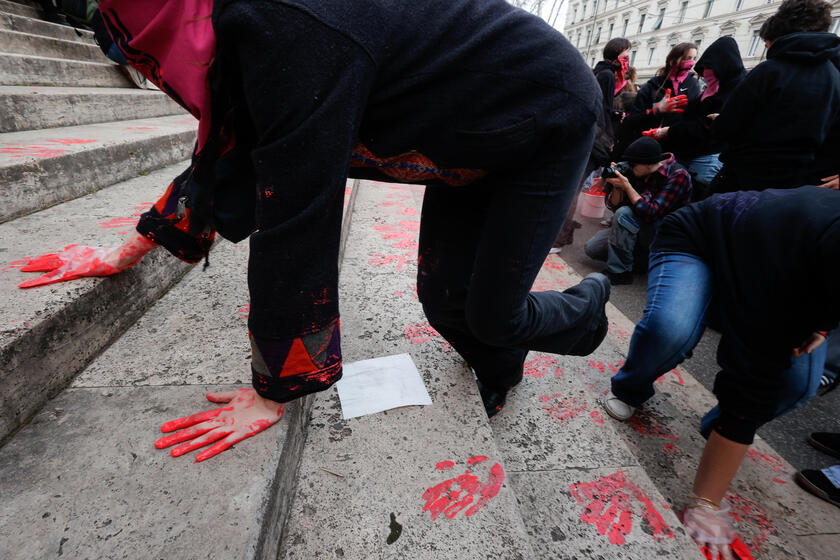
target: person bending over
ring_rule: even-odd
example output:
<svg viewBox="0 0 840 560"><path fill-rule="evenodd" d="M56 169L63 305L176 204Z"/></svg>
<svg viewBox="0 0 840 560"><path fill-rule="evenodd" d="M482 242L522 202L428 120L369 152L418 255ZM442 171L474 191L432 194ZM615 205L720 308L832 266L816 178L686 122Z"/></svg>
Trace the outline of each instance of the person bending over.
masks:
<svg viewBox="0 0 840 560"><path fill-rule="evenodd" d="M704 417L700 430L708 439L697 471L685 521L689 532L700 542L726 546L732 539L723 497L760 425L800 405L816 392L825 357L824 334L840 322L840 290L835 286L840 273L840 192L812 185L790 190L745 191L716 195L675 212L664 219L651 247L647 303L643 318L634 330L626 362L611 381L611 391L604 400L605 411L618 420L626 420L654 394L653 382L691 355L704 330L704 319L712 303L722 336L717 354L720 370L713 386L719 405Z"/></svg>
<svg viewBox="0 0 840 560"><path fill-rule="evenodd" d="M331 387L342 375L338 295L338 251L346 176L427 184L420 228L418 294L429 321L473 367L489 414L500 409L507 391L521 379L528 350L588 355L606 335L609 280L598 274L563 292L529 292L568 210L590 152L601 101L597 81L574 46L544 21L501 0L419 0L407 11L402 4L381 0L146 0L104 0L98 5L108 32L128 62L199 119L198 138L191 166L174 180L162 198L139 220L136 236L114 251L75 247L52 260L53 272L29 285L88 275L108 275L134 263L157 244L190 263L206 257L217 232L232 242L250 238L249 281L253 389L209 398L233 403L215 416L198 415L165 425L167 429L186 428L157 445L180 443L173 456L217 441L197 458L204 459L280 420L282 403Z"/></svg>
<svg viewBox="0 0 840 560"><path fill-rule="evenodd" d="M634 253L638 242L650 239L662 218L690 201L692 189L691 179L687 171L676 162L672 154L662 152L659 143L651 138L644 137L633 142L622 155L623 163L605 172L606 182L613 187L605 199L607 207L615 212L610 227L595 234L584 246L585 253L592 259L606 261L607 266L603 273L610 278L612 284L630 284L633 280Z"/></svg>

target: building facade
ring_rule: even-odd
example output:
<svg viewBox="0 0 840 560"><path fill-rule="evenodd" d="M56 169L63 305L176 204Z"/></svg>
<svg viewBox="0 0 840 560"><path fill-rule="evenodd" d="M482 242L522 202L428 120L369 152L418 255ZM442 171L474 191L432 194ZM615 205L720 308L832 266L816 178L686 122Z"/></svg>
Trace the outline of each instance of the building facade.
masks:
<svg viewBox="0 0 840 560"><path fill-rule="evenodd" d="M761 24L778 9L779 2L774 0L570 0L564 34L579 50L591 67L602 58L602 50L608 40L614 37L625 37L632 41L630 65L637 67L638 81L643 82L653 76L658 68L663 67L668 52L677 43L689 41L697 44L700 52L719 37L729 35L737 41L745 66L749 70L765 58L766 50L763 42L758 35ZM840 0L834 0L832 12L833 18L831 32L840 33Z"/></svg>

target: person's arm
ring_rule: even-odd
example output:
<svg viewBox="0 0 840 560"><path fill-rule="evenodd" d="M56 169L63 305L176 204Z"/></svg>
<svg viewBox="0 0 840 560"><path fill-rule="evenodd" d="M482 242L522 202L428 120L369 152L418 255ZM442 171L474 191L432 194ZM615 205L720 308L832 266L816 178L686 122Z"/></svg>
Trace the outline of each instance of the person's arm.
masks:
<svg viewBox="0 0 840 560"><path fill-rule="evenodd" d="M683 168L670 173L663 188L656 192L646 191L641 195L636 197L631 197L635 215L647 223L651 223L682 206L690 198L691 186L691 180L689 174Z"/></svg>
<svg viewBox="0 0 840 560"><path fill-rule="evenodd" d="M744 130L748 130L752 123L764 106L764 97L768 92L762 92L762 86L764 74L764 69L760 64L743 79L739 85L731 92L719 113L713 120L711 131L714 140L725 142L742 134Z"/></svg>

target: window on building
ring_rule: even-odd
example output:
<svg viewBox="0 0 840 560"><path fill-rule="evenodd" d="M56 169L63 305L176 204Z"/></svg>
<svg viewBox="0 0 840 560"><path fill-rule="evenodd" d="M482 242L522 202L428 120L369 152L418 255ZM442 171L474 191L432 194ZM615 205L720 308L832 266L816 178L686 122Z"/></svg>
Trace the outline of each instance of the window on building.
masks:
<svg viewBox="0 0 840 560"><path fill-rule="evenodd" d="M576 37L576 44L575 42L576 47L580 48L581 33L579 30Z"/></svg>
<svg viewBox="0 0 840 560"><path fill-rule="evenodd" d="M740 11L743 6L743 0L736 0L735 11Z"/></svg>
<svg viewBox="0 0 840 560"><path fill-rule="evenodd" d="M748 56L751 57L755 56L761 41L758 30L755 30L751 39L751 42L748 51Z"/></svg>
<svg viewBox="0 0 840 560"><path fill-rule="evenodd" d="M623 28L622 37L626 37L629 24L629 18L626 18L624 21Z"/></svg>
<svg viewBox="0 0 840 560"><path fill-rule="evenodd" d="M597 29L595 36L594 43L594 44L598 44L600 42L601 36L602 27L600 25Z"/></svg>
<svg viewBox="0 0 840 560"><path fill-rule="evenodd" d="M613 37L614 23L610 23L609 28L608 35L608 39L612 39Z"/></svg>
<svg viewBox="0 0 840 560"><path fill-rule="evenodd" d="M660 10L658 17L653 26L653 30L659 30L662 25L664 19L665 11L665 7L661 7Z"/></svg>
<svg viewBox="0 0 840 560"><path fill-rule="evenodd" d="M832 25L829 31L836 34L840 34L840 17L837 17L833 19Z"/></svg>
<svg viewBox="0 0 840 560"><path fill-rule="evenodd" d="M647 64L650 65L652 64L653 56L654 58L655 48L653 47L652 46L649 50L649 56Z"/></svg>
<svg viewBox="0 0 840 560"><path fill-rule="evenodd" d="M684 22L687 9L689 1L683 1L681 5L681 6L678 19L678 23L682 23ZM741 1L743 0L738 0Z"/></svg>
<svg viewBox="0 0 840 560"><path fill-rule="evenodd" d="M590 41L592 33L592 32L591 28L587 30L586 40L586 44L587 46L590 45Z"/></svg>
<svg viewBox="0 0 840 560"><path fill-rule="evenodd" d="M637 33L642 33L646 18L646 14L641 14Z"/></svg>
<svg viewBox="0 0 840 560"><path fill-rule="evenodd" d="M614 9L618 9L619 5L619 0L615 0L615 2Z"/></svg>
<svg viewBox="0 0 840 560"><path fill-rule="evenodd" d="M587 10L588 6L585 2L583 5L582 14L582 19L586 19Z"/></svg>
<svg viewBox="0 0 840 560"><path fill-rule="evenodd" d="M713 4L714 4L714 0L707 0L706 7L705 9L703 18L708 18L712 10Z"/></svg>
<svg viewBox="0 0 840 560"><path fill-rule="evenodd" d="M698 50L700 49L702 42L702 38L697 38L692 41L696 46Z"/></svg>
<svg viewBox="0 0 840 560"><path fill-rule="evenodd" d="M593 7L593 11L592 12L593 16L597 14L598 10L598 8L599 0L595 0Z"/></svg>
<svg viewBox="0 0 840 560"><path fill-rule="evenodd" d="M637 52L637 50L633 50L631 51L630 66L633 66L635 63L636 56Z"/></svg>
<svg viewBox="0 0 840 560"><path fill-rule="evenodd" d="M573 9L572 23L573 23L577 20L578 8L576 5Z"/></svg>

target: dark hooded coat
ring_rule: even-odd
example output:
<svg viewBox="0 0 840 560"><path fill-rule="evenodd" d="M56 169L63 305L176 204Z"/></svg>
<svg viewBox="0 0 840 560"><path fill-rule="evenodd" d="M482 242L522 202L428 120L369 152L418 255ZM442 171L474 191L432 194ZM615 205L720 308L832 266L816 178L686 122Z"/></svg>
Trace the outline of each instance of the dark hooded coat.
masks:
<svg viewBox="0 0 840 560"><path fill-rule="evenodd" d="M832 33L814 32L800 32L782 36L773 43L767 54L768 60L755 67L728 98L712 127L716 140L724 142L726 147L721 156L725 171L738 179L727 181L728 190L748 188L787 188L818 182L817 160L840 117L840 74L832 61L840 49L840 37Z"/></svg>

